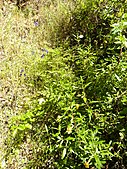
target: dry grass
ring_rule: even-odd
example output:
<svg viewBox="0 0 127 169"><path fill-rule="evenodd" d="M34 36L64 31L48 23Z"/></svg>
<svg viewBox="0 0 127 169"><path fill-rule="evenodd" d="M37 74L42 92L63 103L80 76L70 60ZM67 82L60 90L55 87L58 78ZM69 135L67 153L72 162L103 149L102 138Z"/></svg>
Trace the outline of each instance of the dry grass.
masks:
<svg viewBox="0 0 127 169"><path fill-rule="evenodd" d="M36 61L41 58L42 52L42 48L45 48L49 50L55 45L58 45L59 39L63 37L65 39L64 34L69 22L69 18L71 17L71 10L73 9L73 5L72 1L65 1L67 2L57 0L51 1L52 0L38 2L36 0L32 1L29 1L22 9L18 9L15 5L15 1L13 4L9 1L4 1L4 5L2 2L0 5L0 66L1 64L0 71L0 122L0 162L1 168L14 168L16 169L25 167L26 155L21 155L24 150L24 147L21 152L17 152L17 156L10 156L8 163L5 164L4 156L7 149L6 145L4 144L7 137L9 131L8 124L9 119L22 111L26 102L29 102L30 97L35 93L29 89L26 84L27 81L26 76L30 75L31 66L36 65ZM63 33L61 31L63 26Z"/></svg>

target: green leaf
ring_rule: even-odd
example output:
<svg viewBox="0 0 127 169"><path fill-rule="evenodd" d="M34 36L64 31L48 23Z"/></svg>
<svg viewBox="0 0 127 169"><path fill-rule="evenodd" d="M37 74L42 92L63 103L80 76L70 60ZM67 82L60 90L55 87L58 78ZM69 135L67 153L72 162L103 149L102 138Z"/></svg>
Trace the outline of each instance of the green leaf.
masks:
<svg viewBox="0 0 127 169"><path fill-rule="evenodd" d="M63 160L66 154L67 149L65 148L64 147L62 155L62 158Z"/></svg>
<svg viewBox="0 0 127 169"><path fill-rule="evenodd" d="M66 140L70 141L70 140L74 141L76 139L73 137L67 137Z"/></svg>
<svg viewBox="0 0 127 169"><path fill-rule="evenodd" d="M31 129L32 127L32 125L28 123L26 124L20 124L17 128L17 129L22 131L26 129Z"/></svg>
<svg viewBox="0 0 127 169"><path fill-rule="evenodd" d="M21 131L25 130L25 125L20 124L17 128L17 129Z"/></svg>
<svg viewBox="0 0 127 169"><path fill-rule="evenodd" d="M85 88L89 86L92 82L90 82L86 84L85 87Z"/></svg>
<svg viewBox="0 0 127 169"><path fill-rule="evenodd" d="M83 99L85 104L87 102L87 98L85 97Z"/></svg>
<svg viewBox="0 0 127 169"><path fill-rule="evenodd" d="M48 128L46 124L45 123L45 127L47 134L48 132Z"/></svg>
<svg viewBox="0 0 127 169"><path fill-rule="evenodd" d="M116 77L118 81L122 81L121 80L118 75L115 74L115 78Z"/></svg>
<svg viewBox="0 0 127 169"><path fill-rule="evenodd" d="M26 125L25 123L25 128L32 129L32 125L28 123Z"/></svg>
<svg viewBox="0 0 127 169"><path fill-rule="evenodd" d="M97 168L100 169L101 169L102 165L102 164L98 156L97 155L93 156L95 157L96 165Z"/></svg>
<svg viewBox="0 0 127 169"><path fill-rule="evenodd" d="M13 131L12 136L14 137L14 139L17 133L17 128Z"/></svg>

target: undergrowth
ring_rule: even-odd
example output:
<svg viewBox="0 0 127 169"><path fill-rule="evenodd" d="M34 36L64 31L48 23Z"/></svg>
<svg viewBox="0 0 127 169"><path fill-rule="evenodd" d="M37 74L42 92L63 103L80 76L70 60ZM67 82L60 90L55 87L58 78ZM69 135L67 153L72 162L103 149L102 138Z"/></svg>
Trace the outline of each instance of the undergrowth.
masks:
<svg viewBox="0 0 127 169"><path fill-rule="evenodd" d="M17 168L28 169L32 168L34 169L49 168L68 169L72 168L78 169L82 168L101 169L115 168L123 169L127 167L127 152L126 148L127 142L127 127L126 123L127 115L127 93L126 89L127 85L126 68L127 70L126 57L126 49L127 45L126 32L127 26L126 1L120 2L116 0L105 1L93 0L86 1L82 0L75 1L71 0L67 1L58 0L38 1L34 0L22 1L4 1L1 3L0 14L1 27L0 28L0 61L1 65L0 72L0 104L1 108L0 117L1 122L0 131L0 140L1 148L0 150L1 168L19 169Z"/></svg>

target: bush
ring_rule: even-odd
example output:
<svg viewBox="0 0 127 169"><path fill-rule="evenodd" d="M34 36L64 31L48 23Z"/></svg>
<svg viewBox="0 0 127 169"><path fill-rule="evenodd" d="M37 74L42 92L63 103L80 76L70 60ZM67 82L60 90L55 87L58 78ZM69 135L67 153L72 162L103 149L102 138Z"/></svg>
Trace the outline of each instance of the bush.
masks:
<svg viewBox="0 0 127 169"><path fill-rule="evenodd" d="M11 144L10 148L11 147L19 146L23 141L27 142L27 139L30 139L34 145L32 148L32 156L29 160L28 168L34 167L55 168L68 168L75 168L80 167L86 162L90 163L92 166L94 163L97 168L101 168L104 162L112 155L109 150L110 144L106 144L99 136L98 127L90 125L92 116L92 109L88 105L85 94L85 87L89 84L83 84L83 80L81 76L79 81L75 81L74 75L72 71L69 71L68 67L63 61L62 55L57 52L56 53L50 54L45 58L38 61L36 69L36 73L34 73L34 81L38 76L38 72L41 81L36 80L36 84L41 85L40 95L38 95L38 100L33 101L33 108L26 113L19 115L13 119L10 125L12 133L14 140ZM79 90L78 87L82 84L81 93L76 94ZM15 148L11 150L15 152Z"/></svg>
<svg viewBox="0 0 127 169"><path fill-rule="evenodd" d="M125 117L121 113L125 111L124 104L119 100L123 99L124 89L126 82L124 79L119 81L122 77L118 73L122 67L121 66L117 67L117 61L113 68L112 64L107 66L103 65L97 65L95 56L93 57L90 53L79 48L76 55L74 55L75 59L73 63L76 66L80 65L80 69L79 67L73 70L73 66L71 69L66 64L67 60L69 60L71 55L67 58L67 56L63 58L63 56L59 50L57 50L41 59L35 64L37 65L36 70L32 68L30 72L33 74L32 70L35 70L33 80L35 80L38 93L35 100L32 101L32 109L27 111L26 113L19 116L11 122L11 130L15 139L11 146L12 147L18 146L23 141L31 140L32 145L32 157L29 158L28 168L34 167L55 168L80 168L84 163L92 166L96 166L96 168L101 168L112 156L116 156L122 147L125 139L125 132L123 120ZM32 79L30 79L30 83L32 84ZM39 77L40 81L34 79L38 79ZM118 85L120 88L118 91Z"/></svg>

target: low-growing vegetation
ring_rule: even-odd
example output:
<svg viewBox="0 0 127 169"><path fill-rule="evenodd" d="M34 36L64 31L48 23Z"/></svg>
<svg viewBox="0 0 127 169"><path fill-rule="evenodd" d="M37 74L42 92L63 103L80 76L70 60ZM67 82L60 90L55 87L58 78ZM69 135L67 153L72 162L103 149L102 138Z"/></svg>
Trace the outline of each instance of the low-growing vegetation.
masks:
<svg viewBox="0 0 127 169"><path fill-rule="evenodd" d="M102 0L67 0L41 0L27 0L12 0L14 1L5 0L0 5L0 19L1 23L0 32L0 61L1 65L0 70L0 118L1 122L0 129L0 168L7 169L79 169L87 168L94 169L126 169L127 167L127 82L126 72L127 68L127 54L126 50L127 46L127 1L109 0L110 1Z"/></svg>

